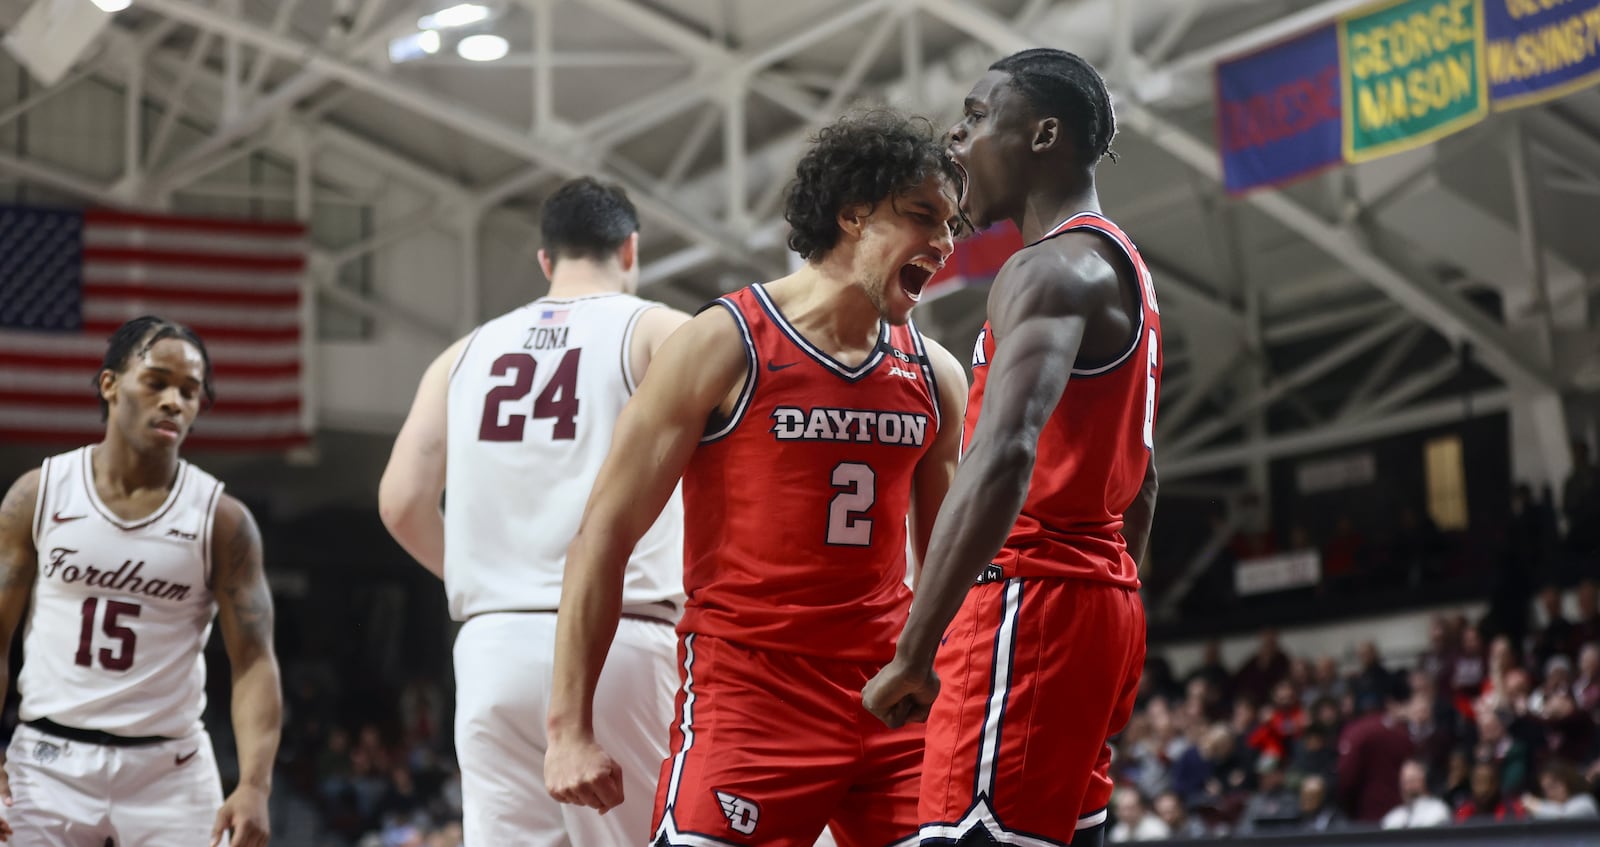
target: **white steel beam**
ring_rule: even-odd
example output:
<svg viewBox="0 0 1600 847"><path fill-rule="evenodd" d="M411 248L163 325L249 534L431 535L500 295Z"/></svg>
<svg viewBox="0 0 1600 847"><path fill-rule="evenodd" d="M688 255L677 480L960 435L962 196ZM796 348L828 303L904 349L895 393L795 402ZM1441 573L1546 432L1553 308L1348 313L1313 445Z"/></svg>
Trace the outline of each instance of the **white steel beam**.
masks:
<svg viewBox="0 0 1600 847"><path fill-rule="evenodd" d="M142 172L142 161L140 147L143 140L144 119L145 55L128 56L126 71L124 97L125 110L123 131L124 141L122 182L127 185L136 184Z"/></svg>
<svg viewBox="0 0 1600 847"><path fill-rule="evenodd" d="M1446 399L1408 408L1390 415L1356 422L1338 421L1307 431L1276 435L1259 445L1226 446L1181 457L1172 457L1161 462L1162 481L1183 479L1243 466L1257 456L1274 459L1328 450L1371 441L1392 435L1460 422L1506 411L1511 405L1511 391L1504 389L1495 389L1471 395L1470 402L1462 399Z"/></svg>
<svg viewBox="0 0 1600 847"><path fill-rule="evenodd" d="M257 131L268 122L315 92L330 80L329 73L309 64L282 82L269 94L252 103L248 110L240 111L238 104L238 82L236 73L226 68L223 77L223 103L222 120L213 135L187 152L154 180L157 193L168 191L197 178L216 166L207 164L207 159L220 153L236 142ZM399 14L343 51L348 56L363 56L411 21L412 13L408 11ZM230 50L236 51L241 39L253 33L280 42L289 41L285 36L243 23L225 28L222 34ZM258 49L264 52L268 49L258 43ZM309 46L301 46L300 53L304 52ZM205 29L203 24L190 22Z"/></svg>
<svg viewBox="0 0 1600 847"><path fill-rule="evenodd" d="M184 112L183 98L188 92L196 73L207 54L215 38L214 34L208 31L202 31L197 33L171 95L165 99L163 114L147 150L145 159L147 168L158 164L173 131Z"/></svg>
<svg viewBox="0 0 1600 847"><path fill-rule="evenodd" d="M244 81L242 93L247 100L252 100L257 96L274 61L274 57L268 51L257 49L252 63ZM302 0L279 0L271 26L271 31L280 35L286 33L289 25ZM211 33L204 33L205 37L210 38Z"/></svg>
<svg viewBox="0 0 1600 847"><path fill-rule="evenodd" d="M1344 420L1368 419L1389 413L1447 382L1461 372L1461 363L1451 354L1427 368L1413 373L1376 397L1368 404L1355 410L1354 414Z"/></svg>
<svg viewBox="0 0 1600 847"><path fill-rule="evenodd" d="M1513 342L1503 327L1435 281L1410 278L1373 253L1355 236L1330 224L1281 191L1259 190L1247 196L1250 202L1319 247L1423 320L1436 324L1448 337L1473 343L1485 365L1511 383L1550 388L1558 383L1554 376ZM1124 100L1116 104L1121 122L1209 179L1221 183L1220 165L1215 150L1136 102ZM1226 55L1260 45L1361 4L1364 0L1331 0L1247 34L1173 63L1169 68L1200 67ZM1002 51L1011 52L1040 45L1035 39L1016 30L984 9L960 4L952 0L920 0L926 9Z"/></svg>
<svg viewBox="0 0 1600 847"><path fill-rule="evenodd" d="M734 231L741 232L749 229L746 127L746 99L749 91L736 80L729 82L723 96L723 165L727 173L725 192L725 219Z"/></svg>
<svg viewBox="0 0 1600 847"><path fill-rule="evenodd" d="M901 33L902 77L913 91L920 92L922 88L924 61L923 36L919 12L914 7L901 10Z"/></svg>
<svg viewBox="0 0 1600 847"><path fill-rule="evenodd" d="M534 61L532 71L532 128L535 133L546 130L553 124L555 116L554 103L554 51L553 0L535 0L532 5L532 40Z"/></svg>
<svg viewBox="0 0 1600 847"><path fill-rule="evenodd" d="M720 113L716 108L702 107L701 112L689 134L683 141L674 157L662 175L661 180L666 185L676 187L684 178L688 170L703 151L720 119Z"/></svg>
<svg viewBox="0 0 1600 847"><path fill-rule="evenodd" d="M545 165L555 172L577 176L593 169L577 155L529 137L526 132L436 95L429 94L345 61L308 48L303 43L261 30L185 0L142 0L145 6L194 25L232 34L281 56L299 58L309 70L313 70L443 124L494 147ZM633 200L641 211L682 235L719 249L732 262L770 271L749 256L740 239L669 200L635 184L628 185Z"/></svg>
<svg viewBox="0 0 1600 847"><path fill-rule="evenodd" d="M818 118L807 121L802 132L808 136L840 113L848 99L855 94L866 74L893 34L901 15L885 13L867 37L841 75L834 83L831 92L820 108ZM754 207L757 214L768 215L780 198L787 181L780 179L771 180ZM906 19L914 17L914 10L903 14ZM792 167L797 160L791 160L785 167Z"/></svg>
<svg viewBox="0 0 1600 847"><path fill-rule="evenodd" d="M1249 194L1246 200L1318 247L1418 317L1438 327L1448 338L1473 343L1485 365L1508 382L1551 388L1557 384L1556 377L1519 347L1497 322L1435 280L1411 278L1368 249L1361 239L1347 230L1334 227L1288 195L1274 190L1261 190ZM1122 103L1118 109L1123 123L1205 176L1221 183L1221 171L1215 151L1164 119L1135 103Z"/></svg>
<svg viewBox="0 0 1600 847"><path fill-rule="evenodd" d="M1324 0L1324 1L1276 19L1264 25L1247 30L1216 43L1184 55L1168 63L1156 72L1178 78L1197 73L1209 73L1212 66L1220 60L1265 46L1330 21L1342 14L1371 4L1371 0Z"/></svg>
<svg viewBox="0 0 1600 847"><path fill-rule="evenodd" d="M615 144L646 128L665 122L705 99L716 96L729 81L745 79L753 90L809 120L819 113L808 94L776 78L760 75L767 67L815 43L853 28L892 5L896 0L864 0L835 14L819 18L816 24L749 54L737 53L632 0L589 0L589 7L689 55L702 65L702 72L656 95L649 95L623 109L616 110L582 127L603 146Z"/></svg>
<svg viewBox="0 0 1600 847"><path fill-rule="evenodd" d="M1252 415L1295 390L1318 380L1393 336L1410 323L1410 317L1400 316L1382 322L1330 349L1291 372L1275 379L1258 394L1235 406L1226 413L1178 434L1163 447L1170 455L1191 452L1211 439L1244 422Z"/></svg>
<svg viewBox="0 0 1600 847"><path fill-rule="evenodd" d="M1427 337L1428 331L1425 326L1419 325L1410 328L1384 351L1380 358L1347 396L1336 415L1339 419L1361 416L1370 407L1367 400L1379 387L1383 386L1398 367L1415 349L1422 340Z"/></svg>
<svg viewBox="0 0 1600 847"><path fill-rule="evenodd" d="M1543 245L1540 240L1537 202L1533 192L1532 163L1524 125L1518 120L1511 129L1510 142L1506 151L1522 256L1533 290L1533 306L1538 312L1536 317L1543 332L1542 342L1545 346L1545 361L1552 360L1556 330Z"/></svg>
<svg viewBox="0 0 1600 847"><path fill-rule="evenodd" d="M0 151L0 170L11 173L24 180L47 186L89 201L121 207L127 205L125 201L113 195L110 186L97 183L83 176L29 159L20 158Z"/></svg>
<svg viewBox="0 0 1600 847"><path fill-rule="evenodd" d="M548 175L544 168L537 165L533 165L500 179L495 180L492 185L473 197L471 205L481 213L498 206L513 196L530 188L537 184Z"/></svg>

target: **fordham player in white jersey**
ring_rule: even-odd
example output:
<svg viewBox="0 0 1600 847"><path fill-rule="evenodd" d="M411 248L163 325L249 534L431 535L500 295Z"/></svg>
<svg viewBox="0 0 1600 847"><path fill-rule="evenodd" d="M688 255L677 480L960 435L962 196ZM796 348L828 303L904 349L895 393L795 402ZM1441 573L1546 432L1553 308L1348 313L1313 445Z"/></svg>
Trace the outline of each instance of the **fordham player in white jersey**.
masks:
<svg viewBox="0 0 1600 847"><path fill-rule="evenodd" d="M195 419L212 398L210 361L201 340L186 328L153 316L128 321L112 335L97 383L107 424L104 441L53 457L15 481L0 505L0 663L29 601L19 682L20 718L0 780L0 839L34 847L197 847L232 840L233 847L266 845L268 837L268 797L282 714L278 670L272 644L272 602L264 574L259 533L251 513L211 475L178 458L179 448ZM215 615L220 621L232 671L232 716L241 773L237 789L224 801L210 738L201 723L206 669L202 653Z"/></svg>
<svg viewBox="0 0 1600 847"><path fill-rule="evenodd" d="M456 741L462 772L466 845L626 845L647 841L658 767L665 758L677 680L675 623L682 605L682 510L678 496L634 549L620 588L628 610L612 657L600 679L595 721L615 745L630 801L607 814L554 802L544 786L545 723L565 556L595 477L609 450L616 419L666 337L688 316L634 296L638 283L638 218L623 190L584 177L564 184L543 205L539 262L551 283L548 295L486 323L442 353L425 372L379 487L380 513L395 538L423 565L444 580L452 617L463 622L454 650L457 691Z"/></svg>

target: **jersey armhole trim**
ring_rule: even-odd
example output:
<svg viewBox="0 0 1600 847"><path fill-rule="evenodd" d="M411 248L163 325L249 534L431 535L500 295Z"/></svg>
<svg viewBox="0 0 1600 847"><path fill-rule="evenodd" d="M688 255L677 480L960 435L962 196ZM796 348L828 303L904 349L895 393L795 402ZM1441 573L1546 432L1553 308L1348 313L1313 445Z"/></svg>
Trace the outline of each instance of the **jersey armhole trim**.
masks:
<svg viewBox="0 0 1600 847"><path fill-rule="evenodd" d="M212 546L215 515L225 485L220 480L216 480L211 493L206 507L202 535L203 577L208 590L213 590L213 550Z"/></svg>
<svg viewBox="0 0 1600 847"><path fill-rule="evenodd" d="M1139 271L1139 261L1130 246L1123 240L1127 237L1092 222L1085 222L1073 224L1069 223L1050 237L1074 231L1092 231L1102 235L1115 244L1129 265L1134 277L1137 321L1128 344L1119 354L1107 362L1086 367L1074 367L1071 372L1072 377L1093 377L1108 374L1127 362L1140 347L1144 339L1146 322L1144 293Z"/></svg>
<svg viewBox="0 0 1600 847"><path fill-rule="evenodd" d="M38 488L36 494L35 513L33 523L32 537L36 552L39 545L39 541L43 533L44 522L48 506L47 490L49 485L51 469L51 458L46 458L41 465Z"/></svg>
<svg viewBox="0 0 1600 847"><path fill-rule="evenodd" d="M451 365L447 379L447 384L453 381L454 377L462 364L465 360L472 344L475 340L477 335L482 331L483 327L481 325L474 329L458 354L455 361Z"/></svg>
<svg viewBox="0 0 1600 847"><path fill-rule="evenodd" d="M758 378L758 360L751 331L746 319L736 304L724 296L713 301L700 310L704 311L719 306L725 308L732 316L740 332L745 352L747 372L744 386L731 413L718 429L702 436L700 443L707 444L721 440L734 432L743 419L751 402Z"/></svg>
<svg viewBox="0 0 1600 847"><path fill-rule="evenodd" d="M942 406L938 382L934 367L921 334L914 320L908 320L908 326L914 347L919 359L919 363L924 372L927 383L929 387L934 410L934 417L936 428L942 428Z"/></svg>
<svg viewBox="0 0 1600 847"><path fill-rule="evenodd" d="M638 323L646 312L655 308L661 308L656 304L645 304L636 309L630 317L626 325L622 336L620 362L624 387L630 397L638 389L638 379L633 371L631 359L633 338Z"/></svg>

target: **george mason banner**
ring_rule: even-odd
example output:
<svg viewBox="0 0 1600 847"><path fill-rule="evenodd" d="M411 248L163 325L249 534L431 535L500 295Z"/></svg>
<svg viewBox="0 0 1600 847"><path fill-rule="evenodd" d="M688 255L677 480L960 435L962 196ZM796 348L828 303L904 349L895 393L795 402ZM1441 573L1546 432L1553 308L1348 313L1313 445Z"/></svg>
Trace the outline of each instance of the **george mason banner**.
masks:
<svg viewBox="0 0 1600 847"><path fill-rule="evenodd" d="M1480 0L1396 0L1341 17L1337 24L1345 94L1343 144L1344 160L1356 163L1425 145L1481 120L1489 110L1489 94L1483 58L1484 24Z"/></svg>
<svg viewBox="0 0 1600 847"><path fill-rule="evenodd" d="M1227 189L1236 194L1267 185L1281 185L1332 164L1362 162L1421 146L1478 122L1489 112L1536 104L1600 83L1600 0L1378 0L1338 20L1263 49L1219 63L1215 69L1218 145Z"/></svg>

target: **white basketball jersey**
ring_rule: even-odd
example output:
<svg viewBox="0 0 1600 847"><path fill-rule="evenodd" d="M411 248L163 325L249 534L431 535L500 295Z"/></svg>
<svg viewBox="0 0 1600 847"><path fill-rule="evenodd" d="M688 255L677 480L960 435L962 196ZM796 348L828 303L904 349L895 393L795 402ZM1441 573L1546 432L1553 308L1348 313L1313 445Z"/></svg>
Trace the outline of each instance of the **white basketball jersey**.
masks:
<svg viewBox="0 0 1600 847"><path fill-rule="evenodd" d="M618 292L563 300L541 299L484 324L470 337L450 375L448 399L448 453L445 504L445 579L451 615L458 620L489 612L557 609L567 548L575 535L595 478L609 450L616 420L638 383L630 364L632 333L640 315L658 304ZM633 551L626 573L623 596L624 607L672 620L682 605L682 491L675 490L670 502Z"/></svg>
<svg viewBox="0 0 1600 847"><path fill-rule="evenodd" d="M92 477L91 450L88 446L45 460L41 472L33 535L38 555L38 571L24 637L24 659L18 682L22 720L48 719L63 725L127 736L185 737L200 729L206 699L204 651L216 609L210 586L212 524L223 486L215 477L180 460L175 483L165 502L148 516L135 520L120 519L99 499Z"/></svg>

